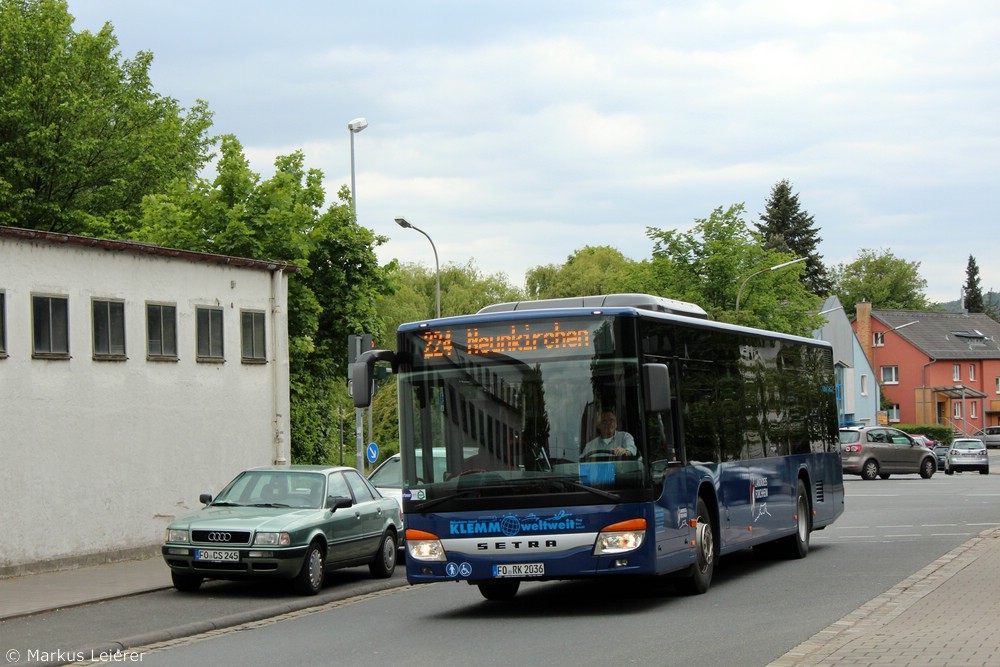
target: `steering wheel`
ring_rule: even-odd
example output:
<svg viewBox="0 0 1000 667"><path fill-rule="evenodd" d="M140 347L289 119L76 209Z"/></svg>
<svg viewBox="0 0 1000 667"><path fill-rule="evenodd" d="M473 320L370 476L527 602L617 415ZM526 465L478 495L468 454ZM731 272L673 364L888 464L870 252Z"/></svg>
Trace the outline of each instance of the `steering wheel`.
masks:
<svg viewBox="0 0 1000 667"><path fill-rule="evenodd" d="M616 457L613 453L604 451L597 451L586 455L581 458L581 461L609 461L615 459Z"/></svg>
<svg viewBox="0 0 1000 667"><path fill-rule="evenodd" d="M454 477L460 477L476 473L484 473L488 471L486 469L478 468L473 468L459 473Z"/></svg>

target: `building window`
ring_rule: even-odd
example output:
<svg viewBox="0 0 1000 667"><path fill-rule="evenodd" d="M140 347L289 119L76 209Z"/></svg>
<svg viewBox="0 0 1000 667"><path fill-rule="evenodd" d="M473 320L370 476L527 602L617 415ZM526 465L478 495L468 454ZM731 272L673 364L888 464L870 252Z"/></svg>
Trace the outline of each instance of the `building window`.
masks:
<svg viewBox="0 0 1000 667"><path fill-rule="evenodd" d="M962 419L962 402L953 402L953 417L956 421Z"/></svg>
<svg viewBox="0 0 1000 667"><path fill-rule="evenodd" d="M899 380L898 371L898 366L883 366L881 369L882 384L898 384Z"/></svg>
<svg viewBox="0 0 1000 667"><path fill-rule="evenodd" d="M977 419L977 405L974 401L969 404L970 409L969 412L970 419Z"/></svg>
<svg viewBox="0 0 1000 667"><path fill-rule="evenodd" d="M1000 376L999 376L995 378L995 393L1000 394Z"/></svg>
<svg viewBox="0 0 1000 667"><path fill-rule="evenodd" d="M884 341L885 339L884 332L873 332L873 347L884 347Z"/></svg>
<svg viewBox="0 0 1000 667"><path fill-rule="evenodd" d="M55 296L32 296L33 357L40 358L58 358L69 359L68 338L68 298Z"/></svg>
<svg viewBox="0 0 1000 667"><path fill-rule="evenodd" d="M197 345L197 360L202 361L224 361L223 333L223 312L222 308L196 307Z"/></svg>
<svg viewBox="0 0 1000 667"><path fill-rule="evenodd" d="M92 303L93 335L93 353L95 359L104 359L125 360L125 327L124 302L120 301L98 300L94 299Z"/></svg>
<svg viewBox="0 0 1000 667"><path fill-rule="evenodd" d="M265 343L265 313L257 311L241 311L242 361L250 363L266 362Z"/></svg>
<svg viewBox="0 0 1000 667"><path fill-rule="evenodd" d="M976 378L976 368L974 364L970 364L969 367L969 381L971 382L975 382Z"/></svg>
<svg viewBox="0 0 1000 667"><path fill-rule="evenodd" d="M177 360L176 306L172 305L147 303L146 307L147 323L147 357L156 360Z"/></svg>
<svg viewBox="0 0 1000 667"><path fill-rule="evenodd" d="M960 364L953 364L953 381L958 382L961 380L960 373Z"/></svg>
<svg viewBox="0 0 1000 667"><path fill-rule="evenodd" d="M860 392L862 396L868 396L868 380L866 374L862 374L860 377Z"/></svg>
<svg viewBox="0 0 1000 667"><path fill-rule="evenodd" d="M0 291L0 358L7 357L6 336L5 300L5 292Z"/></svg>
<svg viewBox="0 0 1000 667"><path fill-rule="evenodd" d="M887 412L888 414L888 420L891 422L900 422L900 408L899 404L891 404L888 408Z"/></svg>

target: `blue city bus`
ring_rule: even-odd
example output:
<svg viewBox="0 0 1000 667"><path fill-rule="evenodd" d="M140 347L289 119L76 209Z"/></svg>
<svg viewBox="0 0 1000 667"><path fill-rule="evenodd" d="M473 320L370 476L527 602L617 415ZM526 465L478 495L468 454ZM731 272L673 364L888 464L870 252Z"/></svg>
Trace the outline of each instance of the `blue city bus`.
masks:
<svg viewBox="0 0 1000 667"><path fill-rule="evenodd" d="M398 380L407 580L412 584L465 580L490 600L513 599L521 582L587 578L653 576L688 594L707 591L719 556L747 548L775 557L802 558L808 553L811 531L829 526L845 509L831 345L822 341L710 321L699 306L648 295L620 294L499 304L470 315L406 324L398 328L397 351L374 350L363 353L351 368L355 406L367 407L376 363L389 362Z"/></svg>

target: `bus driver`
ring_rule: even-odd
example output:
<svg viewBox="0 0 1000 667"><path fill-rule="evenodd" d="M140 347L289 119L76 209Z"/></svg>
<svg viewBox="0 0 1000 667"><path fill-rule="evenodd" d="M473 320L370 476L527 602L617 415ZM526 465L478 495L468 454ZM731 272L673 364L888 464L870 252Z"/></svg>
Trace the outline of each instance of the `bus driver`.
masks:
<svg viewBox="0 0 1000 667"><path fill-rule="evenodd" d="M600 415L596 425L599 435L588 443L581 454L581 460L593 456L636 456L637 452L633 437L629 432L617 431L617 421L614 412L605 409Z"/></svg>

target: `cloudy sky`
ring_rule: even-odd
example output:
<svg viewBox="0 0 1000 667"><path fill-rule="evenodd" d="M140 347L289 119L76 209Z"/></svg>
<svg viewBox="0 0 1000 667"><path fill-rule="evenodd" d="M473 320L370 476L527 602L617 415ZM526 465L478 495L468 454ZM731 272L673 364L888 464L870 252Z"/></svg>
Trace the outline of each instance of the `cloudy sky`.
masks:
<svg viewBox="0 0 1000 667"><path fill-rule="evenodd" d="M484 273L503 272L516 285L533 266L561 262L584 245L610 245L636 260L647 259L652 247L645 229L686 229L716 208L745 203L748 222L757 222L774 183L787 178L820 231L820 252L829 266L853 261L861 248L884 249L919 265L931 301L957 300L970 254L978 260L983 290L1000 289L1000 232L996 196L1000 179L1000 5L993 0L865 2L539 1L472 1L378 2L223 0L68 0L77 31L112 23L124 57L151 50L154 88L186 105L205 99L215 114L214 132L236 134L257 172L269 177L275 157L302 149L308 166L323 170L330 198L350 179L350 120L364 116L370 125L355 137L358 222L389 238L379 256L434 266L430 244L418 232L397 228L392 219L403 216L433 237L442 265L471 261Z"/></svg>

